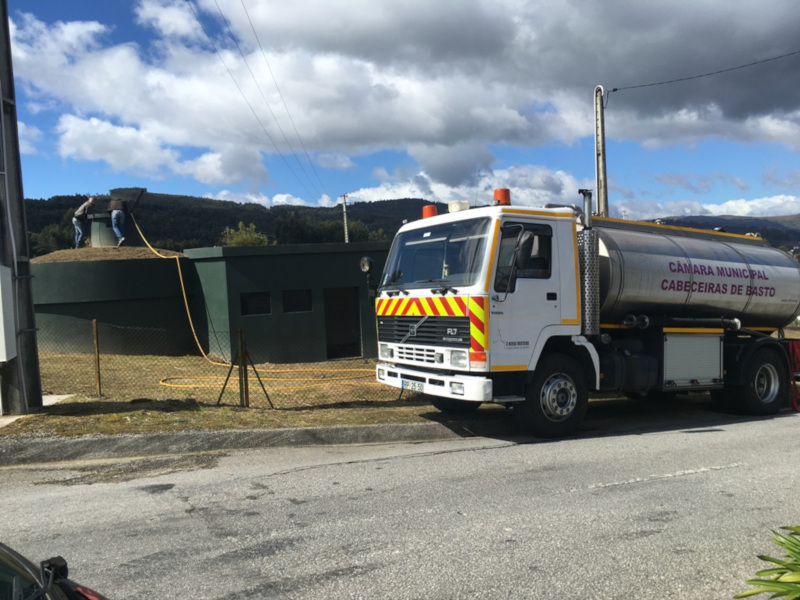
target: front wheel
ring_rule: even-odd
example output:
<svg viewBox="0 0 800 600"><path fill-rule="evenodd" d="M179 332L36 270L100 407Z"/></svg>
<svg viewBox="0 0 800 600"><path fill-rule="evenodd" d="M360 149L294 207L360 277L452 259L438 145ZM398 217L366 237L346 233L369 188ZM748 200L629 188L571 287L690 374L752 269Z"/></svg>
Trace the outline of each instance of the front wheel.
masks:
<svg viewBox="0 0 800 600"><path fill-rule="evenodd" d="M750 414L759 415L775 414L787 403L789 390L789 376L785 365L776 351L770 348L762 348L751 357L745 367L744 386L740 391L739 398L744 409Z"/></svg>
<svg viewBox="0 0 800 600"><path fill-rule="evenodd" d="M515 417L518 423L528 432L538 437L549 438L563 437L574 432L582 421L588 407L588 392L582 371L576 361L569 356L558 354L543 358L526 390L526 400L514 406Z"/></svg>

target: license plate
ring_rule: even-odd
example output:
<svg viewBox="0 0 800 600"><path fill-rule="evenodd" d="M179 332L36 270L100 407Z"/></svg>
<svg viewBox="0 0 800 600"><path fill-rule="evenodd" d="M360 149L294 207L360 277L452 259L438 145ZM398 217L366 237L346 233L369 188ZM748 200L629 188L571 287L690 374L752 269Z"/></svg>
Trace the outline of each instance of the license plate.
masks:
<svg viewBox="0 0 800 600"><path fill-rule="evenodd" d="M407 389L413 391L419 392L423 392L423 383L415 381L407 380L404 379L401 381L402 385L402 389Z"/></svg>

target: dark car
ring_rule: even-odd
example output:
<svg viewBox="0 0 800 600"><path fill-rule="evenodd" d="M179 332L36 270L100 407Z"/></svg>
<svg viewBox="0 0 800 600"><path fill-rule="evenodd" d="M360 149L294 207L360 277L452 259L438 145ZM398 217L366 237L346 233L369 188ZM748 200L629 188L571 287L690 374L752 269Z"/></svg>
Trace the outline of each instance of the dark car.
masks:
<svg viewBox="0 0 800 600"><path fill-rule="evenodd" d="M108 600L105 596L75 582L68 578L68 569L66 561L59 556L43 561L38 566L6 545L0 543L0 600Z"/></svg>

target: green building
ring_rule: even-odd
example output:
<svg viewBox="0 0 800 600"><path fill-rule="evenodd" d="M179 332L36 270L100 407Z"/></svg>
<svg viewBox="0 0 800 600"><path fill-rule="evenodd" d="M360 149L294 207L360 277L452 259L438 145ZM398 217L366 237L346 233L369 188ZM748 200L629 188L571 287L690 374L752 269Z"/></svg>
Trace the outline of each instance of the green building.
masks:
<svg viewBox="0 0 800 600"><path fill-rule="evenodd" d="M33 291L39 347L66 352L91 352L99 334L104 351L122 354L199 354L198 343L204 352L230 361L236 353L240 331L244 334L250 359L256 363L314 362L347 357L375 357L377 352L374 301L368 285L375 286L358 267L362 255L374 259L374 273L381 273L390 246L386 242L364 243L313 244L255 247L218 247L187 250L183 257L49 263L32 263Z"/></svg>
<svg viewBox="0 0 800 600"><path fill-rule="evenodd" d="M253 361L282 363L320 361L350 357L375 357L377 353L374 301L369 292L367 278L359 267L360 258L366 254L372 257L378 269L382 269L388 252L388 244L382 243L313 244L255 247L221 247L187 250L185 255L192 263L202 297L196 300L207 308L205 323L210 352L224 356L236 348L239 330L245 332L248 351Z"/></svg>

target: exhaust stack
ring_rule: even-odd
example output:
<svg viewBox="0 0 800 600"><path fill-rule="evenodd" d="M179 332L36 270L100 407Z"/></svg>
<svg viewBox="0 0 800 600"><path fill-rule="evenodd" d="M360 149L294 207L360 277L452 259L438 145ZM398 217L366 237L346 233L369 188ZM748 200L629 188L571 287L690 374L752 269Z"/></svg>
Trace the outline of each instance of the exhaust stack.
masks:
<svg viewBox="0 0 800 600"><path fill-rule="evenodd" d="M597 214L604 217L608 217L608 202L606 160L605 140L604 111L603 101L604 99L604 91L603 87L598 85L595 89L595 121L596 169L596 185L598 209Z"/></svg>

